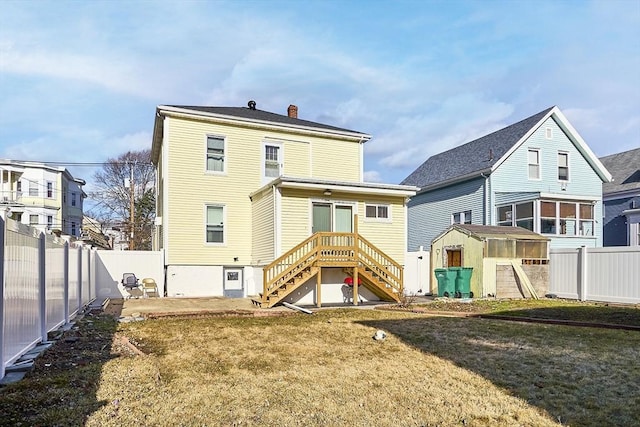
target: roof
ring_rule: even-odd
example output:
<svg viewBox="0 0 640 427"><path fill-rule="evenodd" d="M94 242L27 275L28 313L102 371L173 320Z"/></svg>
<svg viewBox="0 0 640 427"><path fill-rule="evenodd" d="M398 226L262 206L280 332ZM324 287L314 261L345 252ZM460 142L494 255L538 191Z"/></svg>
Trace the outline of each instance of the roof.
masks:
<svg viewBox="0 0 640 427"><path fill-rule="evenodd" d="M372 138L368 134L339 127L291 117L288 114L284 115L247 107L198 106L178 105L159 105L156 110L156 117L154 125L152 148L152 161L156 163L159 153L159 148L162 138L161 115L182 114L200 116L211 120L243 122L247 124L284 127L294 131L319 132L336 136L359 140L363 143Z"/></svg>
<svg viewBox="0 0 640 427"><path fill-rule="evenodd" d="M494 165L533 127L554 107L551 107L523 120L492 133L447 151L432 156L405 179L402 183L423 187L449 180L456 177L467 175L471 173L489 169Z"/></svg>
<svg viewBox="0 0 640 427"><path fill-rule="evenodd" d="M527 229L519 227L495 226L464 224L454 224L443 233L434 239L434 241L453 229L460 231L468 235L473 236L481 240L492 239L530 240L543 240L548 241L550 239Z"/></svg>
<svg viewBox="0 0 640 427"><path fill-rule="evenodd" d="M367 194L374 195L401 196L406 197L415 195L419 189L414 186L390 184L346 181L341 181L313 178L281 176L276 178L251 194L250 197L274 186L292 188L317 189L329 191Z"/></svg>
<svg viewBox="0 0 640 427"><path fill-rule="evenodd" d="M613 181L603 184L603 195L632 190L640 190L640 148L635 149L599 158L603 165L612 173Z"/></svg>
<svg viewBox="0 0 640 427"><path fill-rule="evenodd" d="M400 184L414 185L422 188L443 186L473 178L490 173L494 170L541 125L549 117L553 116L561 127L572 140L603 181L609 180L610 176L606 170L566 119L557 106L553 106L527 118L497 131L449 150L430 157L404 180Z"/></svg>
<svg viewBox="0 0 640 427"><path fill-rule="evenodd" d="M200 106L168 105L169 107L196 112L205 113L217 116L224 116L251 120L253 121L266 122L322 129L361 134L368 137L366 134L359 132L347 129L292 117L257 109L253 109L246 107L230 107Z"/></svg>

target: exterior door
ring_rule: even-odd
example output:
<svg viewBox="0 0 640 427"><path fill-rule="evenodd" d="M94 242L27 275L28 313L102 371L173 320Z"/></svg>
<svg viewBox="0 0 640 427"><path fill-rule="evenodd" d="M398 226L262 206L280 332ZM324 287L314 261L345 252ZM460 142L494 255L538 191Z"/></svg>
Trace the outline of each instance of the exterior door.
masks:
<svg viewBox="0 0 640 427"><path fill-rule="evenodd" d="M314 203L312 212L313 218L312 233L321 232L328 232L332 231L332 216L331 211L332 205L324 203Z"/></svg>
<svg viewBox="0 0 640 427"><path fill-rule="evenodd" d="M353 218L351 206L335 206L335 232L340 232L351 233L353 229L352 228L352 222Z"/></svg>
<svg viewBox="0 0 640 427"><path fill-rule="evenodd" d="M223 293L224 297L233 298L244 298L243 275L243 269L239 268L225 267L223 270L224 277L223 288Z"/></svg>

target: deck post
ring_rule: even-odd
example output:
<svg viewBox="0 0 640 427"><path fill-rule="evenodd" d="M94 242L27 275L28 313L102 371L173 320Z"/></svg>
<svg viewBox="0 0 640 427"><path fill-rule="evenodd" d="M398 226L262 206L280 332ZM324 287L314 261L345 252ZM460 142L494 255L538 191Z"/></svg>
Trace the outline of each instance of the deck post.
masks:
<svg viewBox="0 0 640 427"><path fill-rule="evenodd" d="M358 217L357 213L354 217L354 240L354 249L353 251L355 264L353 278L353 305L358 305L358 279L359 251L359 245L358 222Z"/></svg>
<svg viewBox="0 0 640 427"><path fill-rule="evenodd" d="M322 282L321 278L322 274L322 266L318 267L318 271L316 279L317 295L317 299L316 303L318 308L322 307L321 306L321 292Z"/></svg>

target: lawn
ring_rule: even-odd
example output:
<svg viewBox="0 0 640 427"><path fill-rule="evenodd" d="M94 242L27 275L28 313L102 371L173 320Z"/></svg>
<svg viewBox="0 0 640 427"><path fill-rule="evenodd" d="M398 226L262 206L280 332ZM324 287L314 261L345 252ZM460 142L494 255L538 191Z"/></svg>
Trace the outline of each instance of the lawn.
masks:
<svg viewBox="0 0 640 427"><path fill-rule="evenodd" d="M279 318L238 318L220 317L150 320L120 325L105 315L87 316L68 334L77 339L63 340L37 360L37 368L22 382L0 389L0 423L7 425L168 426L268 425L273 426L315 425L324 426L453 426L637 425L640 418L640 332L502 321L493 319L436 317L419 313L376 310L336 309ZM380 342L371 338L378 329L386 332L386 339ZM478 311L511 311L513 306L476 309Z"/></svg>

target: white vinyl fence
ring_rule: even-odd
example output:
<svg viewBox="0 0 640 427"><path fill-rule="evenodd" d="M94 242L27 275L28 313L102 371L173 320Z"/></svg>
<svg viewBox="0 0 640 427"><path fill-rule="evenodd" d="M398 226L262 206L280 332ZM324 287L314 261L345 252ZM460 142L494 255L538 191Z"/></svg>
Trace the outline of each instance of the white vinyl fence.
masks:
<svg viewBox="0 0 640 427"><path fill-rule="evenodd" d="M426 294L430 293L430 280L431 276L430 267L430 251L424 251L420 246L420 250L412 252L405 252L404 281L404 287L405 295L415 295L419 293Z"/></svg>
<svg viewBox="0 0 640 427"><path fill-rule="evenodd" d="M92 253L90 249L67 242L52 235L47 235L18 222L0 217L0 293L4 296L0 300L0 318L2 322L0 329L0 379L4 376L6 367L40 342L47 341L47 333L68 322L86 305L95 297L95 288L92 284L90 270Z"/></svg>
<svg viewBox="0 0 640 427"><path fill-rule="evenodd" d="M550 249L550 274L549 292L562 298L579 299L585 301L596 301L626 303L640 303L640 247L620 247L561 249Z"/></svg>

